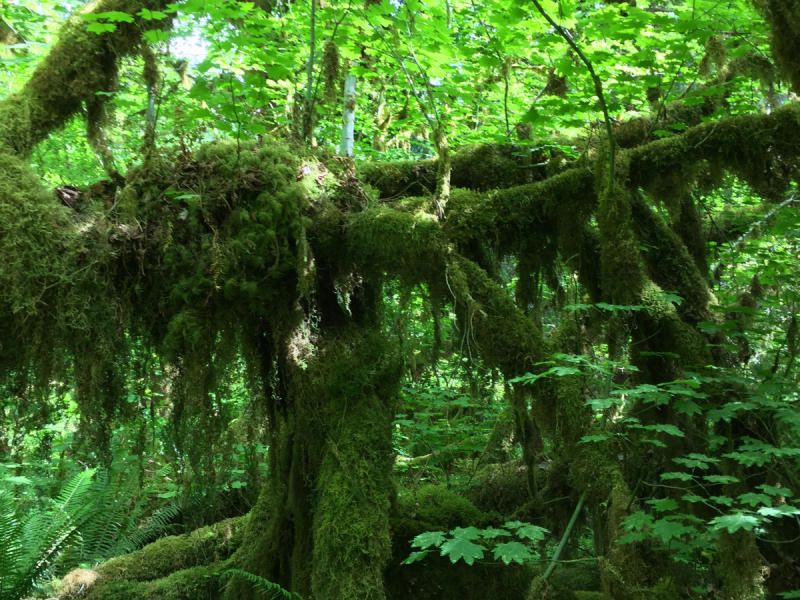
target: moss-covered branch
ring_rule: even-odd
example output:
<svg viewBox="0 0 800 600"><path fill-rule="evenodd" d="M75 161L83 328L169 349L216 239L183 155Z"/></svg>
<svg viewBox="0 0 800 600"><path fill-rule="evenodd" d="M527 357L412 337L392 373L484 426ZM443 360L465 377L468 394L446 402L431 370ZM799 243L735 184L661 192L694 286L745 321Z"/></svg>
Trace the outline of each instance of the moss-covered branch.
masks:
<svg viewBox="0 0 800 600"><path fill-rule="evenodd" d="M142 42L142 33L148 29L169 27L170 21L145 20L135 15L143 9L162 10L167 6L165 0L101 0L90 5L81 14L117 11L129 14L134 18L132 23L119 22L115 31L98 35L88 31L80 14L72 16L60 29L58 40L22 89L0 101L0 146L24 156L29 155L34 146L52 132L61 128L85 106L93 106L98 100L97 92L114 92L117 82L117 63L119 59L136 51Z"/></svg>

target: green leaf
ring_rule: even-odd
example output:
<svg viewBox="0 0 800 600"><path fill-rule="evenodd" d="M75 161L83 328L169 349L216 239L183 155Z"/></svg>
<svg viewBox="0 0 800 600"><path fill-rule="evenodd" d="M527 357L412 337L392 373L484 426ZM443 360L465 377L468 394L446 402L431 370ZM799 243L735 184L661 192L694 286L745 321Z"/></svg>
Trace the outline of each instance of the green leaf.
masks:
<svg viewBox="0 0 800 600"><path fill-rule="evenodd" d="M702 410L698 404L691 400L679 399L673 405L678 413L686 414L691 417L696 414L701 414Z"/></svg>
<svg viewBox="0 0 800 600"><path fill-rule="evenodd" d="M94 19L104 19L113 22L118 22L133 23L134 21L133 17L129 14L123 12L117 11L107 11L109 12L98 13L94 13Z"/></svg>
<svg viewBox="0 0 800 600"><path fill-rule="evenodd" d="M719 459L708 457L704 455L695 453L691 453L686 457L682 457L672 458L673 462L692 468L708 469L710 465L719 461Z"/></svg>
<svg viewBox="0 0 800 600"><path fill-rule="evenodd" d="M712 483L728 484L733 483L738 483L739 479L735 477L726 475L707 475L702 477L703 479Z"/></svg>
<svg viewBox="0 0 800 600"><path fill-rule="evenodd" d="M679 479L682 481L689 481L693 479L693 477L691 474L680 472L670 472L668 473L662 473L660 476L662 480Z"/></svg>
<svg viewBox="0 0 800 600"><path fill-rule="evenodd" d="M22 476L11 476L4 478L0 481L9 483L15 485L29 485L33 483L29 478Z"/></svg>
<svg viewBox="0 0 800 600"><path fill-rule="evenodd" d="M737 499L740 503L748 504L752 507L756 507L760 504L764 504L771 507L772 503L771 497L765 494L760 494L749 492L751 493L747 493L739 495Z"/></svg>
<svg viewBox="0 0 800 600"><path fill-rule="evenodd" d="M629 515L623 520L623 524L625 531L637 530L641 530L645 527L652 525L654 518L643 511L637 511Z"/></svg>
<svg viewBox="0 0 800 600"><path fill-rule="evenodd" d="M490 526L480 532L482 537L488 539L493 539L500 536L510 536L511 534L510 532L504 529L497 529Z"/></svg>
<svg viewBox="0 0 800 600"><path fill-rule="evenodd" d="M671 539L678 538L683 534L692 530L692 528L685 526L680 523L664 519L660 519L653 524L652 529L653 536L661 539L664 544L668 543Z"/></svg>
<svg viewBox="0 0 800 600"><path fill-rule="evenodd" d="M100 23L94 22L87 25L87 31L100 35L100 34L112 32L116 30L116 25L109 23Z"/></svg>
<svg viewBox="0 0 800 600"><path fill-rule="evenodd" d="M416 536L411 543L412 547L418 547L426 550L432 546L439 547L446 540L444 532L426 532Z"/></svg>
<svg viewBox="0 0 800 600"><path fill-rule="evenodd" d="M145 20L160 20L166 18L168 14L161 12L157 11L153 11L146 9L142 9L137 15L142 17Z"/></svg>
<svg viewBox="0 0 800 600"><path fill-rule="evenodd" d="M657 511L661 512L674 510L678 508L678 503L674 500L670 498L665 498L661 499L655 499L647 500L646 503L652 505Z"/></svg>
<svg viewBox="0 0 800 600"><path fill-rule="evenodd" d="M457 536L446 541L441 547L441 555L449 557L452 563L455 563L462 558L468 565L472 565L476 559L482 559L484 556L484 548L470 541L467 537L461 536Z"/></svg>
<svg viewBox="0 0 800 600"><path fill-rule="evenodd" d="M763 484L755 487L762 490L765 494L773 496L780 496L791 497L793 494L791 490L787 488L773 486Z"/></svg>
<svg viewBox="0 0 800 600"><path fill-rule="evenodd" d="M420 561L427 556L430 550L425 550L417 552L413 552L404 560L400 563L406 565L411 564L415 562Z"/></svg>
<svg viewBox="0 0 800 600"><path fill-rule="evenodd" d="M714 530L720 530L725 529L730 533L734 533L740 529L750 531L762 521L755 515L739 512L731 515L716 517L709 522Z"/></svg>
<svg viewBox="0 0 800 600"><path fill-rule="evenodd" d="M711 496L710 499L711 500L718 504L721 504L727 506L733 506L733 499L727 496Z"/></svg>
<svg viewBox="0 0 800 600"><path fill-rule="evenodd" d="M465 528L457 527L450 532L452 536L464 539L471 540L477 539L481 537L480 530L472 526Z"/></svg>
<svg viewBox="0 0 800 600"><path fill-rule="evenodd" d="M663 293L656 298L662 302L669 303L674 303L679 306L684 302L682 297L674 293ZM682 124L673 124L669 126L677 130L681 130L686 129L686 126Z"/></svg>
<svg viewBox="0 0 800 600"><path fill-rule="evenodd" d="M170 33L166 31L156 30L149 30L143 34L143 39L152 44L156 44L160 42L165 42L169 41L170 37Z"/></svg>
<svg viewBox="0 0 800 600"><path fill-rule="evenodd" d="M800 598L800 590L793 590L795 591L779 592L778 595L787 600L796 599Z"/></svg>
<svg viewBox="0 0 800 600"><path fill-rule="evenodd" d="M534 556L528 547L521 543L516 541L498 544L493 551L493 556L495 560L502 560L507 566L513 561L522 564L526 561L532 560Z"/></svg>
<svg viewBox="0 0 800 600"><path fill-rule="evenodd" d="M550 531L541 527L529 524L524 524L516 530L516 535L521 539L527 539L533 542L541 541Z"/></svg>
<svg viewBox="0 0 800 600"><path fill-rule="evenodd" d="M775 507L765 506L758 509L758 514L768 517L779 517L800 515L800 508L787 504L786 504Z"/></svg>
<svg viewBox="0 0 800 600"><path fill-rule="evenodd" d="M604 434L598 434L596 435L582 436L579 443L600 442L610 439L610 435Z"/></svg>
<svg viewBox="0 0 800 600"><path fill-rule="evenodd" d="M669 435L680 437L685 437L684 433L680 429L673 425L667 424L659 424L653 425L644 426L644 430L654 431L662 433L666 433Z"/></svg>

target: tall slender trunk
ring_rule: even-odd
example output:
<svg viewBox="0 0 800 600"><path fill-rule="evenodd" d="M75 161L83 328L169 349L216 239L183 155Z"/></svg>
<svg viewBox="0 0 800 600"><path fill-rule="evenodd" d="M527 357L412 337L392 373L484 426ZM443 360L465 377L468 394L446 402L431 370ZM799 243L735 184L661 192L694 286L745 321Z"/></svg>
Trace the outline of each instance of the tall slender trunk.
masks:
<svg viewBox="0 0 800 600"><path fill-rule="evenodd" d="M354 143L354 131L356 100L356 84L357 80L355 76L348 74L345 79L344 90L343 116L342 135L340 149L340 154L344 156L352 156Z"/></svg>

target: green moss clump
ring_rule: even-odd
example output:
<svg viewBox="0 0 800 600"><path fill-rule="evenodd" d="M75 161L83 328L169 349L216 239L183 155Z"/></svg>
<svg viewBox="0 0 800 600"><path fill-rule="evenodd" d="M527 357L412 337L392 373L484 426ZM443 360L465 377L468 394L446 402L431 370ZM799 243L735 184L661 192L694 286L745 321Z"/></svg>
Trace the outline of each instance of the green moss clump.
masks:
<svg viewBox="0 0 800 600"><path fill-rule="evenodd" d="M399 276L406 284L414 284L437 275L443 269L444 241L436 218L426 213L411 214L384 207L376 207L354 215L347 226L347 255L359 271L377 280L383 279L384 274Z"/></svg>
<svg viewBox="0 0 800 600"><path fill-rule="evenodd" d="M451 155L451 187L483 191L520 185L527 182L530 169L521 168L518 159L512 156L513 148L488 145L468 147ZM417 196L432 195L436 188L436 179L438 168L438 159L421 161L403 161L364 163L358 166L359 178L378 190L381 198L385 199L403 196Z"/></svg>
<svg viewBox="0 0 800 600"><path fill-rule="evenodd" d="M580 562L573 565L560 568L554 571L550 579L551 583L560 587L574 591L602 592L602 586L599 569L596 562Z"/></svg>
<svg viewBox="0 0 800 600"><path fill-rule="evenodd" d="M663 179L691 171L693 165L699 165L706 161L712 170L724 169L736 175L751 186L759 196L769 199L782 197L791 182L791 167L800 150L800 127L797 104L790 103L767 114L755 114L741 115L692 127L683 134L652 142L626 152L630 159L629 178L633 186L646 188L656 172Z"/></svg>
<svg viewBox="0 0 800 600"><path fill-rule="evenodd" d="M590 591L574 591L576 600L603 600L605 597L602 592Z"/></svg>
<svg viewBox="0 0 800 600"><path fill-rule="evenodd" d="M519 462L490 465L479 470L475 477L479 485L469 488L466 492L466 497L471 500L478 509L484 512L495 511L505 516L511 515L529 500L529 495L526 471L526 467Z"/></svg>
<svg viewBox="0 0 800 600"><path fill-rule="evenodd" d="M228 562L222 562L209 567L201 566L178 571L166 577L147 582L127 581L116 581L104 583L102 579L97 581L83 597L87 600L185 600L189 597L193 600L218 600L225 585L219 575L231 566Z"/></svg>
<svg viewBox="0 0 800 600"><path fill-rule="evenodd" d="M429 523L447 530L457 527L465 527L479 525L483 519L483 514L470 500L447 489L443 486L426 485L417 489L413 495L401 496L401 506L404 513L413 519Z"/></svg>
<svg viewBox="0 0 800 600"><path fill-rule="evenodd" d="M150 581L163 578L182 570L227 560L240 546L249 516L236 519L229 519L213 525L201 528L182 536L169 536L158 540L135 552L114 558L100 565L96 570L102 582L123 581Z"/></svg>

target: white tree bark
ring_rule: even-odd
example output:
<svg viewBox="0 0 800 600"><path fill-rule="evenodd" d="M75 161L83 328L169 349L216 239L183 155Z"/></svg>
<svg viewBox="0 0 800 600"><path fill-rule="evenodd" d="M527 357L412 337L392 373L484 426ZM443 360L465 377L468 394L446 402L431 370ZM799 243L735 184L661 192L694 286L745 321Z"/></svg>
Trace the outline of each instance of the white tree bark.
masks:
<svg viewBox="0 0 800 600"><path fill-rule="evenodd" d="M340 154L346 156L352 156L353 152L354 136L354 130L356 99L356 76L348 74L345 79L342 136L340 148Z"/></svg>

